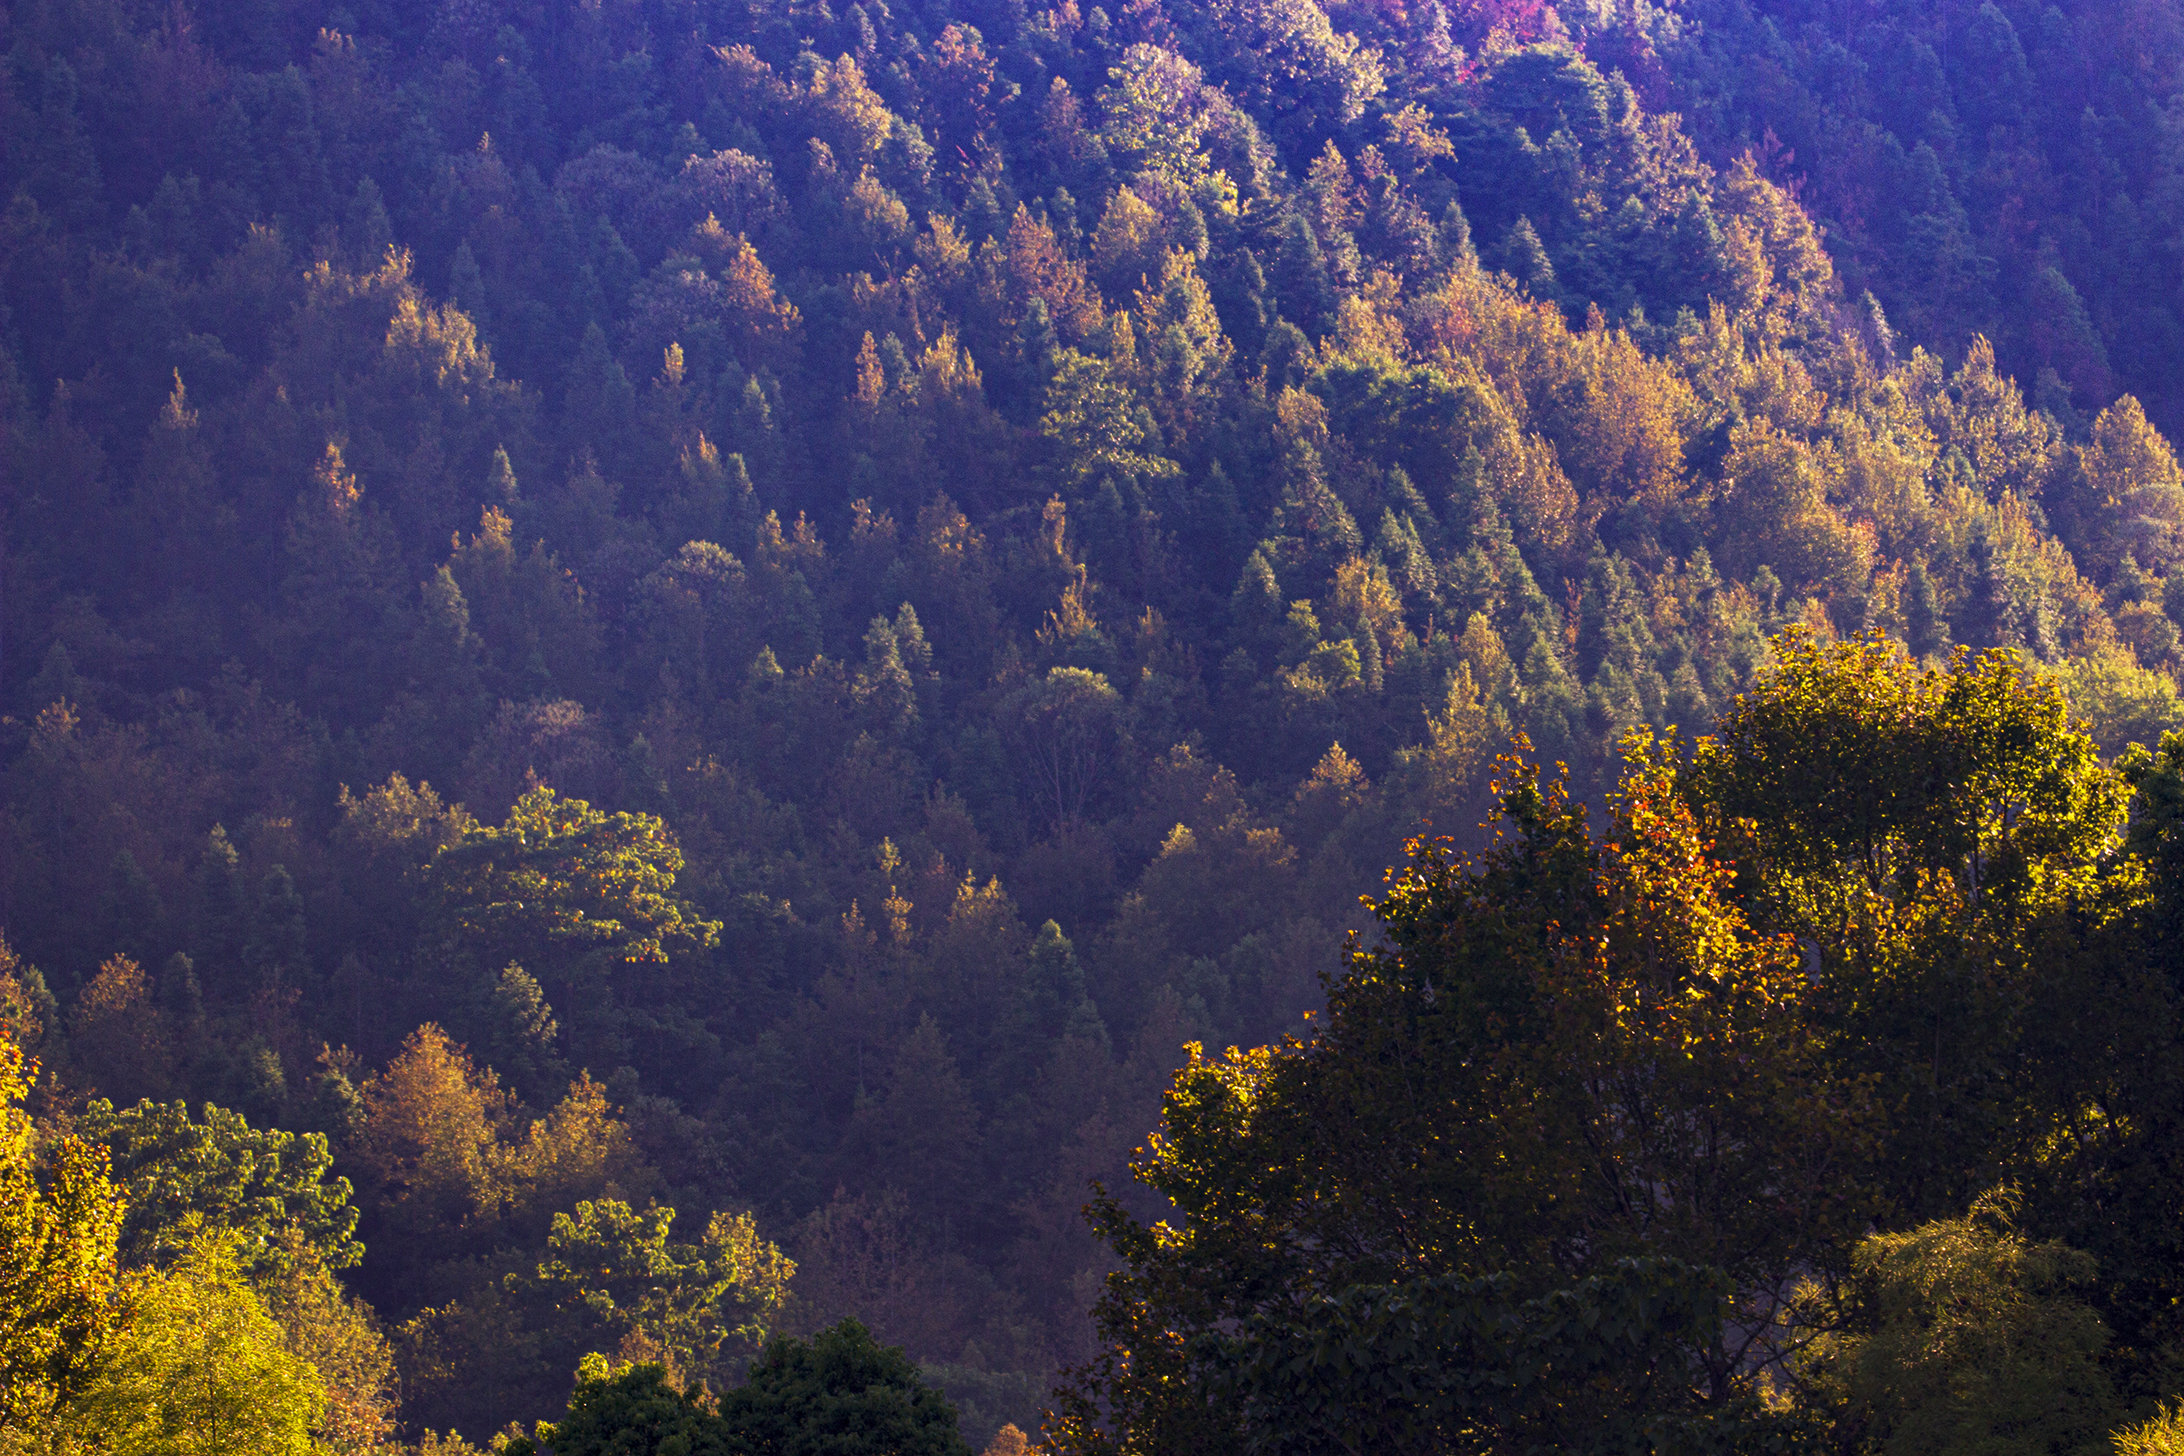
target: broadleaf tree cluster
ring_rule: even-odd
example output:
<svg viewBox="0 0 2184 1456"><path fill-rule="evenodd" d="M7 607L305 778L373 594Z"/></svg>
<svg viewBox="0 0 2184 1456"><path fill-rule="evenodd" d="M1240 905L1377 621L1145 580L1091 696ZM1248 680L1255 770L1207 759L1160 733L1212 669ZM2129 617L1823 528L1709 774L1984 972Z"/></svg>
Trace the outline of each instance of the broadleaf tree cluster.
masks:
<svg viewBox="0 0 2184 1456"><path fill-rule="evenodd" d="M1194 1047L1135 1170L1171 1204L1157 1223L1103 1198L1096 1221L1121 1261L1096 1310L1104 1346L1064 1390L1053 1435L1060 1451L2098 1450L2139 1440L2167 1450L2179 1339L2173 1184L2179 984L2170 934L2176 780L2184 738L2104 764L2057 691L2004 651L1925 666L1878 637L1827 644L1793 633L1755 687L1687 748L1638 730L1599 833L1564 779L1510 755L1500 783L1503 833L1475 857L1424 842L1376 904L1379 938L1357 942L1311 1038L1213 1057Z"/></svg>
<svg viewBox="0 0 2184 1456"><path fill-rule="evenodd" d="M2144 6L2126 66L2092 15L1518 1L26 0L0 13L0 911L16 1045L43 1069L23 1112L26 1271L85 1259L107 1270L0 1357L42 1374L8 1419L150 1441L137 1425L158 1367L217 1329L295 1397L266 1435L360 1449L605 1413L677 1423L740 1390L769 1421L841 1377L949 1394L972 1444L1037 1425L1055 1370L1085 1371L1055 1439L1316 1428L1281 1413L1365 1398L1282 1385L1284 1339L1434 1340L1466 1329L1482 1374L1374 1439L1445 1440L1450 1420L1514 1441L1560 1439L1527 1390L1576 1361L1575 1411L1645 1410L1690 1436L1769 1415L1710 1319L1721 1297L1811 1308L1791 1277L1834 1277L1883 1323L1851 1325L1809 1364L1809 1412L1874 1411L1887 1316L1919 1259L1968 1239L1996 1266L2081 1291L2086 1251L2138 1301L2103 1327L2156 1363L2162 1253L2051 1219L1997 1066L1920 1082L1913 1030L1962 1014L1986 1035L2024 1010L1959 963L1927 953L1969 925L2137 906L2108 873L2123 788L2102 764L2184 722L2184 478L2163 430L2173 20ZM1372 1246L1321 1269L1228 1249L1247 1283L1155 1296L1144 1228L1249 1188L1132 1150L1178 1102L1290 1066L1281 1038L1403 1037L1401 1002L1320 981L1359 902L1422 827L1481 845L1496 755L1516 734L1568 770L1560 797L1519 795L1525 841L1596 898L1587 943L1512 859L1501 935L1552 945L1507 974L1546 977L1563 1019L1515 1035L1492 1006L1475 1034L1560 1067L1469 1064L1480 1149L1514 1138L1513 1181L1451 1167L1421 1264ZM1787 661L1769 642L1895 638L1931 736L1876 765L1822 706L1738 696ZM1170 1351L1234 1398L1202 1432L1165 1396L1109 1382L1117 1332L1181 1299L1214 1342ZM1624 1201L1654 1200L1675 1236L1616 1224L1554 1118L1615 1127L1617 1100L1690 1040L1660 1127L1619 1129ZM1614 822L1652 847L1597 851L1571 826L1624 783L1624 745L1728 716L1712 750L1646 749ZM1857 954L1902 956L1871 998L1818 1005L1806 961L1884 926ZM1323 1301L1294 1325L1226 1326L1198 1297ZM1628 1024L1615 1009L1681 964L1711 990ZM1880 776L1865 807L1808 803L1816 765ZM1891 840L1905 796L1957 784L1947 811ZM2158 1221L2165 1174L2113 1172ZM1655 1400L1699 1358L1703 1410ZM1731 1207L1715 1195L1756 1178L1789 1207ZM2070 75L2020 96L2001 63ZM1730 1152L1802 1128L1795 1158ZM1927 1240L1854 1253L1867 1224ZM1941 672L1956 644L2018 654ZM1569 1333L1604 1321L1629 1334L1608 1352Z"/></svg>

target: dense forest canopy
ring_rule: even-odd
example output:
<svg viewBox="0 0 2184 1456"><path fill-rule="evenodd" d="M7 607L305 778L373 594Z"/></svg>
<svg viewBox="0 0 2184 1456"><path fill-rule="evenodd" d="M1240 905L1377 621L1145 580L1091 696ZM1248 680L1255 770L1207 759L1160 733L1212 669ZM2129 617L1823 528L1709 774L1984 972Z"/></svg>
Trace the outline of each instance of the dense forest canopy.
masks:
<svg viewBox="0 0 2184 1456"><path fill-rule="evenodd" d="M2103 5L1241 0L903 0L19 0L0 8L0 1235L0 1435L29 1449L464 1449L508 1430L563 1456L642 1430L693 1451L1010 1448L1043 1422L1058 1450L1550 1449L1577 1423L1677 1440L1924 1440L1967 1395L1918 1332L1936 1267L1974 1270L1996 1391L2071 1390L2033 1451L2094 1441L2179 1392L2170 967L2184 617L2183 393L2183 12L2170 0ZM1567 1128L1622 1128L1676 1037L1698 1044L1660 1126L1697 1126L1759 1079L1705 1149L1642 1129L1578 1148ZM1400 1170L1357 1159L1453 1137L1380 1080L1383 1059L1437 1068L1465 1146ZM1662 1022L1618 1018L1678 976L1721 990ZM222 1375L188 1412L145 1395L192 1362ZM1405 1348L1483 1375L1421 1395ZM1298 1373L1295 1351L1349 1341L1358 1366Z"/></svg>

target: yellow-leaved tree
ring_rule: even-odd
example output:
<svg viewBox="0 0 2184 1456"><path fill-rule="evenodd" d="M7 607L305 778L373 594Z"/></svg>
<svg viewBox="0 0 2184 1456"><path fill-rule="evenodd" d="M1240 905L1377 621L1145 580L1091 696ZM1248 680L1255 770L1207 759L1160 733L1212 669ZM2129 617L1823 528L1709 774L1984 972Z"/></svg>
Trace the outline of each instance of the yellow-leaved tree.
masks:
<svg viewBox="0 0 2184 1456"><path fill-rule="evenodd" d="M47 1428L57 1408L80 1392L115 1321L116 1250L124 1207L108 1176L105 1149L75 1137L63 1137L39 1147L33 1120L23 1106L39 1069L16 1042L23 1028L0 1022L0 1450L13 1451Z"/></svg>
<svg viewBox="0 0 2184 1456"><path fill-rule="evenodd" d="M145 1252L163 1251L158 1267L124 1270L119 1251L130 1200L113 1179L107 1141L40 1127L25 1105L39 1068L19 1044L38 1035L16 981L0 971L0 1453L96 1451L106 1456L200 1456L247 1451L259 1456L372 1450L391 1430L391 1366L363 1308L345 1299L303 1227L284 1229L285 1258L272 1259L276 1318L244 1273L245 1244L256 1263L267 1263L251 1234L200 1208L164 1208L172 1220L145 1234ZM337 1366L335 1422L314 1356ZM181 1186L170 1176L147 1183L174 1192ZM127 1119L104 1109L107 1129ZM277 1179L278 1156L264 1160Z"/></svg>
<svg viewBox="0 0 2184 1456"><path fill-rule="evenodd" d="M2096 1274L2092 1256L2059 1243L2029 1240L2014 1226L2015 1194L2005 1187L1979 1196L1965 1216L1934 1221L1899 1233L1876 1233L1859 1242L1827 1325L1798 1358L1801 1396L1838 1427L1862 1430L1873 1447L1908 1456L2098 1450L2121 1412L2100 1358L2109 1334L2084 1293Z"/></svg>
<svg viewBox="0 0 2184 1456"><path fill-rule="evenodd" d="M130 1318L115 1334L66 1419L67 1434L113 1456L307 1456L325 1405L324 1385L315 1367L291 1349L282 1330L242 1276L235 1249L225 1235L209 1235L198 1241L170 1271L149 1276L130 1291Z"/></svg>

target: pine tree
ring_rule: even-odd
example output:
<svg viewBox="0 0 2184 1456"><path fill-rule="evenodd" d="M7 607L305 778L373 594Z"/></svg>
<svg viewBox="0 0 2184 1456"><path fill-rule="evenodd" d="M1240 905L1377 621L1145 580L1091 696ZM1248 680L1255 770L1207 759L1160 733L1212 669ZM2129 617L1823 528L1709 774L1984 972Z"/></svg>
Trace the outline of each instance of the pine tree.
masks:
<svg viewBox="0 0 2184 1456"><path fill-rule="evenodd" d="M1904 605L1908 645L1913 654L1923 659L1946 650L1948 643L1948 624L1943 615L1939 596L1923 558L1914 558L1907 570Z"/></svg>
<svg viewBox="0 0 2184 1456"><path fill-rule="evenodd" d="M193 873L190 936L191 957L199 966L212 968L218 998L231 994L245 936L246 916L240 870L240 857L223 826L215 825L208 835Z"/></svg>
<svg viewBox="0 0 2184 1456"><path fill-rule="evenodd" d="M458 244L450 269L449 297L463 312L474 320L482 332L488 327L489 319L486 309L485 286L482 271L467 239Z"/></svg>
<svg viewBox="0 0 2184 1456"><path fill-rule="evenodd" d="M1026 999L1032 1025L1041 1036L1079 1039L1106 1047L1108 1039L1105 1025L1089 994L1086 980L1073 946L1056 921L1043 922L1030 951Z"/></svg>
<svg viewBox="0 0 2184 1456"><path fill-rule="evenodd" d="M277 864L266 871L249 917L249 928L242 949L242 961L256 979L259 991L272 994L301 988L309 979L303 902L284 866Z"/></svg>
<svg viewBox="0 0 2184 1456"><path fill-rule="evenodd" d="M75 69L57 53L46 60L41 77L33 60L26 65L36 106L36 122L25 142L29 160L28 193L42 208L79 227L96 219L101 211L102 180L96 152L79 116L80 88Z"/></svg>
<svg viewBox="0 0 2184 1456"><path fill-rule="evenodd" d="M378 269L394 242L393 230L379 186L369 176L361 179L345 210L343 221L343 241L357 270L368 273ZM477 267L465 243L458 248L450 294L474 318L478 317L472 303L482 303L477 284ZM471 285L471 296L466 301L460 289L467 280ZM463 278L466 257L470 279Z"/></svg>
<svg viewBox="0 0 2184 1456"><path fill-rule="evenodd" d="M1529 218L1520 216L1511 229L1503 247L1504 266L1536 299L1553 300L1558 294L1556 273L1547 252Z"/></svg>
<svg viewBox="0 0 2184 1456"><path fill-rule="evenodd" d="M1254 548L1247 560L1232 594L1230 606L1232 624L1242 642L1263 654L1273 649L1276 635L1286 614L1286 607L1274 568L1265 547Z"/></svg>
<svg viewBox="0 0 2184 1456"><path fill-rule="evenodd" d="M579 352L570 365L566 388L569 443L572 449L589 446L611 471L627 460L635 443L636 391L620 361L610 353L604 332L595 321L586 327Z"/></svg>
<svg viewBox="0 0 2184 1456"><path fill-rule="evenodd" d="M939 1026L928 1013L898 1047L884 1097L860 1111L848 1145L862 1166L858 1181L877 1187L896 1187L909 1196L912 1215L945 1242L960 1224L959 1209L969 1191L968 1180L979 1159L979 1117Z"/></svg>
<svg viewBox="0 0 2184 1456"><path fill-rule="evenodd" d="M485 1042L492 1052L491 1063L518 1093L536 1100L566 1084L568 1068L558 1055L556 1044L559 1027L541 986L521 965L509 964L490 989Z"/></svg>
<svg viewBox="0 0 2184 1456"><path fill-rule="evenodd" d="M1283 224L1277 249L1274 276L1281 301L1281 312L1313 332L1323 327L1330 316L1335 302L1334 284L1319 240L1310 223L1302 214L1292 214Z"/></svg>

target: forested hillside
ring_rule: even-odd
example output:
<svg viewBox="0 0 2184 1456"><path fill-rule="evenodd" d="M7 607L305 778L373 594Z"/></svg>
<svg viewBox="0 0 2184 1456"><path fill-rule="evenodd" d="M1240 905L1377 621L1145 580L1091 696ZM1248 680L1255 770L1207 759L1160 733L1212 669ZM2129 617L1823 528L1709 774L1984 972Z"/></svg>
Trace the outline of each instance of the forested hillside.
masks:
<svg viewBox="0 0 2184 1456"><path fill-rule="evenodd" d="M2128 390L2167 433L2184 426L2184 390L2173 361L2184 339L2177 102L2184 79L2184 25L2174 7L2160 4L1981 4L1971 6L1700 4L1663 44L1646 99L1684 111L1719 157L1756 147L1826 231L1848 292L1871 291L1908 338L1953 353L1985 334L2041 407L2065 422Z"/></svg>
<svg viewBox="0 0 2184 1456"><path fill-rule="evenodd" d="M645 1391L587 1383L567 1425L733 1389L740 1451L832 1371L950 1397L975 1448L1007 1422L1034 1429L1060 1370L1082 1367L1058 1438L1096 1448L1140 1281L1170 1278L1133 1230L1187 1202L1181 1182L1131 1172L1189 1045L1269 1047L1342 1011L1343 941L1414 833L1484 848L1495 758L1521 733L1576 803L1607 804L1632 730L1706 732L1792 643L1893 638L1939 683L1953 646L2013 651L2015 689L2086 725L2075 875L2119 843L2127 781L2094 761L2183 725L2184 477L2161 429L2182 426L2177 6L2032 6L1376 4L815 0L14 0L0 25L0 1021L26 1063L0 1062L31 1242L75 1230L55 1277L98 1311L0 1317L6 1422L118 1409L129 1361L177 1360L193 1303L223 1311L286 1403L255 1449L468 1442L563 1414L585 1355L662 1365ZM1959 1216L2016 1162L1981 1142L1939 1192L1871 1178L1873 1223ZM2155 1369L2157 1278L2118 1325ZM1746 905L1759 938L1797 926Z"/></svg>

